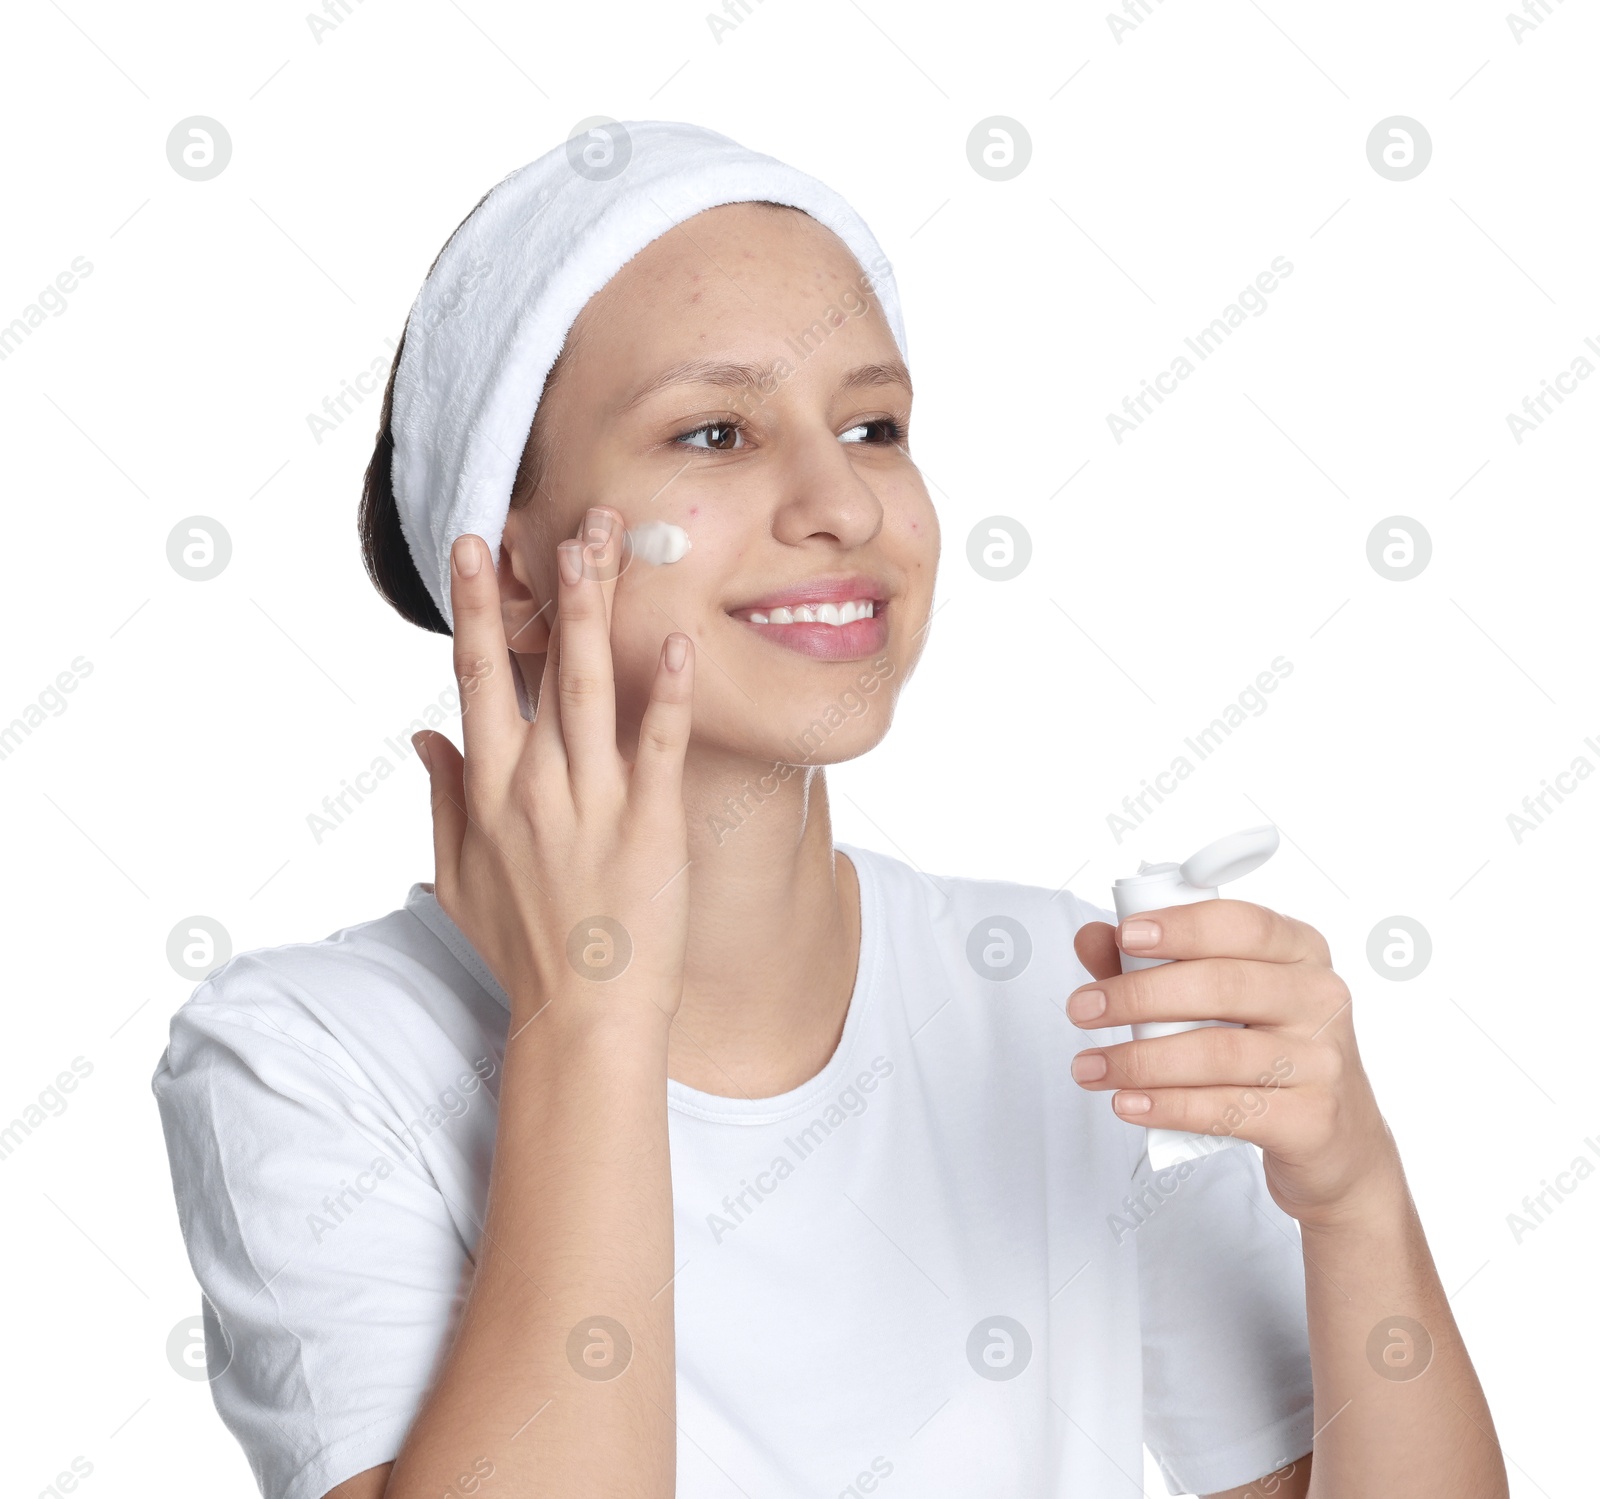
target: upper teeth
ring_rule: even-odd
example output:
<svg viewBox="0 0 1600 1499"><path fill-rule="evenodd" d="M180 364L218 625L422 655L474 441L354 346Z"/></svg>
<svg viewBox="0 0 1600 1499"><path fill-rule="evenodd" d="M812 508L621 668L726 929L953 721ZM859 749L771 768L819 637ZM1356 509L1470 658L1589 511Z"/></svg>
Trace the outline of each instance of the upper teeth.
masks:
<svg viewBox="0 0 1600 1499"><path fill-rule="evenodd" d="M781 607L765 612L751 610L750 622L758 624L824 623L831 625L845 625L874 615L874 601L870 599L848 601L840 604L824 603L815 606L799 605L793 608Z"/></svg>

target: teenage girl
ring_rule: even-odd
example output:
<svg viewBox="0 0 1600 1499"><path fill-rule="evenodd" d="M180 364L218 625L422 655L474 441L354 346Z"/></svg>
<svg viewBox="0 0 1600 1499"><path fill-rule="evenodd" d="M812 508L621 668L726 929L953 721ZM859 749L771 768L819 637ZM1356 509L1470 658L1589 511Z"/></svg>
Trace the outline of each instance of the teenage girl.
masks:
<svg viewBox="0 0 1600 1499"><path fill-rule="evenodd" d="M1171 908L1124 922L1068 893L929 874L833 839L825 769L880 742L925 642L939 548L938 520L911 453L912 379L864 270L838 236L799 208L736 200L694 215L638 252L581 308L538 403L497 550L465 533L448 553L462 748L435 730L414 739L432 787L435 873L390 914L307 943L235 956L179 1012L156 1080L188 1249L203 1290L214 1395L269 1499L585 1496L1118 1496L1142 1492L1143 1444L1176 1494L1491 1499L1508 1491L1493 1426L1356 1047L1351 995L1307 922L1235 899ZM390 485L391 409L387 398L362 521L369 568L399 612L429 629L447 628L412 560ZM1143 1155L1144 1125L1239 1135L1254 1144L1158 1174ZM635 557L624 531L648 521L682 527L692 546L674 563ZM935 809L964 793L936 752L901 746ZM1135 1042L1129 1022L1203 1018L1244 1023ZM1117 950L1178 961L1123 976Z"/></svg>

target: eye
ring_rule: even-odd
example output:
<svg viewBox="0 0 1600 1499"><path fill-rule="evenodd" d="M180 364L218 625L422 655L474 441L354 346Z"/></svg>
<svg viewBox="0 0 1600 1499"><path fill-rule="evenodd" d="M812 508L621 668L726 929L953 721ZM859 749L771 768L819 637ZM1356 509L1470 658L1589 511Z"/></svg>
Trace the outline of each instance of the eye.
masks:
<svg viewBox="0 0 1600 1499"><path fill-rule="evenodd" d="M839 435L840 442L857 443L902 444L906 431L896 418L880 418L859 423Z"/></svg>
<svg viewBox="0 0 1600 1499"><path fill-rule="evenodd" d="M679 435L673 440L681 445L715 451L731 451L742 445L742 432L737 423L714 421ZM703 437L706 441L694 441Z"/></svg>

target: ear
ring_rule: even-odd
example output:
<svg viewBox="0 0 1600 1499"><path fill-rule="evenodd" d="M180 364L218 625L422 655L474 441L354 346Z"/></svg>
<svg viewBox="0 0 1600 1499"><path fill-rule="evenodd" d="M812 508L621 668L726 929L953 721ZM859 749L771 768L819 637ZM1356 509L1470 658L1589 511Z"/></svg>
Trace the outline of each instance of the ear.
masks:
<svg viewBox="0 0 1600 1499"><path fill-rule="evenodd" d="M536 577L529 576L524 549L515 543L508 547L503 539L498 573L503 627L516 674L520 678L519 705L525 719L531 720L536 710L536 701L551 640L555 611L554 595L548 602L541 599Z"/></svg>
<svg viewBox="0 0 1600 1499"><path fill-rule="evenodd" d="M498 574L503 626L508 647L519 657L543 656L548 650L554 620L555 598L543 599L538 579L530 575L526 557L520 547L506 545L503 539Z"/></svg>

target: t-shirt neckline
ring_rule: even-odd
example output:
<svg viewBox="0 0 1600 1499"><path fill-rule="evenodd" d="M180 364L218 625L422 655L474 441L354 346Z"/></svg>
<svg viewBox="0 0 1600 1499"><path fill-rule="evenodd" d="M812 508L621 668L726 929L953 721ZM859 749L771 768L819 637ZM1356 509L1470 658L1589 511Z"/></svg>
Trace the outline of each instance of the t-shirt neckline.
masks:
<svg viewBox="0 0 1600 1499"><path fill-rule="evenodd" d="M871 852L836 841L833 848L848 857L856 873L859 893L860 938L855 979L839 1042L821 1070L791 1090L764 1098L716 1095L667 1079L668 1105L672 1111L705 1121L747 1125L775 1123L811 1109L818 1098L835 1091L843 1081L878 990L885 927L878 870ZM411 885L404 906L437 936L486 992L509 1012L509 997L463 933L438 902L434 892L421 881Z"/></svg>

